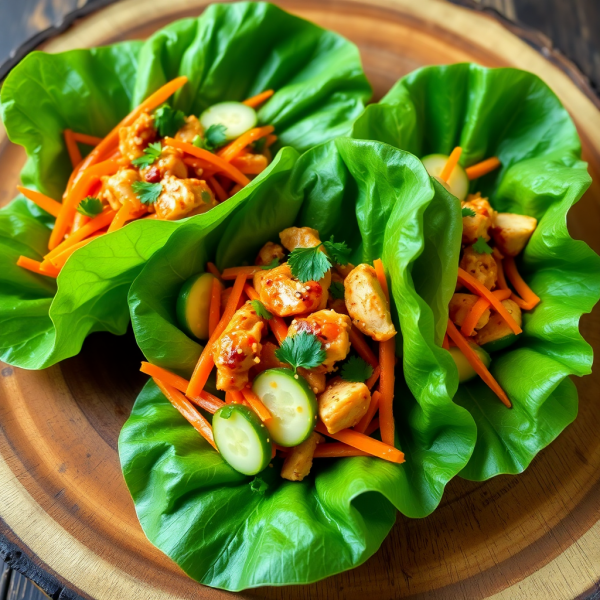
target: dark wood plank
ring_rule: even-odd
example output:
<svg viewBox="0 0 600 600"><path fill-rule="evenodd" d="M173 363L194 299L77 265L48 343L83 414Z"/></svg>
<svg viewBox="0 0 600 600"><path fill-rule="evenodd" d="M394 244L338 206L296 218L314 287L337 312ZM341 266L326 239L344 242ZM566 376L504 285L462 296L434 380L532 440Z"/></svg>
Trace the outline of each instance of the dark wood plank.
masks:
<svg viewBox="0 0 600 600"><path fill-rule="evenodd" d="M0 562L0 600L7 600L7 596L9 581L10 580L11 570L6 563Z"/></svg>
<svg viewBox="0 0 600 600"><path fill-rule="evenodd" d="M42 592L27 578L16 571L12 570L10 574L10 580L7 591L6 600L47 600L48 597Z"/></svg>

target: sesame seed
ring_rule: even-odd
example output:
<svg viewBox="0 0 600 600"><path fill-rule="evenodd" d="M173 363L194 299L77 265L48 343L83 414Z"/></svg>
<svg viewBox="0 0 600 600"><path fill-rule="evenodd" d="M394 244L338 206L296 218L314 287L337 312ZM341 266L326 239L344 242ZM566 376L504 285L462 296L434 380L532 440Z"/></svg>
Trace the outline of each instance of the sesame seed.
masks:
<svg viewBox="0 0 600 600"><path fill-rule="evenodd" d="M242 354L243 352L244 351L240 348L238 348L237 351L238 354Z"/></svg>
<svg viewBox="0 0 600 600"><path fill-rule="evenodd" d="M261 362L261 361L259 357L255 357L254 360L255 363L258 364Z"/></svg>

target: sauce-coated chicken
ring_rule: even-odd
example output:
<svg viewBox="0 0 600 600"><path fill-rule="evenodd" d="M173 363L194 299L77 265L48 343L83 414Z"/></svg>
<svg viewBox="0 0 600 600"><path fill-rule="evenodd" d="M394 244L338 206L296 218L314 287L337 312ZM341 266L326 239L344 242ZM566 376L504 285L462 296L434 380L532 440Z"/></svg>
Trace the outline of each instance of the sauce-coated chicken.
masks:
<svg viewBox="0 0 600 600"><path fill-rule="evenodd" d="M465 319L474 305L479 300L479 296L465 293L455 293L449 303L449 317L457 326L461 327ZM488 307L484 312L478 321L475 327L476 330L480 329L486 325L490 318L490 310Z"/></svg>
<svg viewBox="0 0 600 600"><path fill-rule="evenodd" d="M130 126L124 126L119 129L119 149L123 157L131 162L135 159L141 157L146 146L156 139L157 133L154 124L154 117L147 112L143 112Z"/></svg>
<svg viewBox="0 0 600 600"><path fill-rule="evenodd" d="M215 197L205 181L196 179L179 179L171 175L162 180L162 191L154 206L159 219L174 220L205 212L217 204Z"/></svg>
<svg viewBox="0 0 600 600"><path fill-rule="evenodd" d="M517 256L524 248L537 226L537 219L531 216L508 213L498 213L495 220L491 233L497 248L504 256Z"/></svg>
<svg viewBox="0 0 600 600"><path fill-rule="evenodd" d="M364 383L346 381L340 378L334 378L328 385L326 389L318 398L318 404L319 416L330 434L355 426L367 412L371 399L370 391Z"/></svg>
<svg viewBox="0 0 600 600"><path fill-rule="evenodd" d="M280 239L283 246L290 252L296 248L311 248L319 245L321 242L318 231L308 227L290 227L280 232Z"/></svg>
<svg viewBox="0 0 600 600"><path fill-rule="evenodd" d="M284 248L280 245L269 241L262 247L257 256L255 260L255 265L262 266L270 265L274 259L281 261L285 256Z"/></svg>
<svg viewBox="0 0 600 600"><path fill-rule="evenodd" d="M281 477L291 481L302 481L310 472L312 466L313 458L317 445L324 441L324 437L313 431L308 439L297 446L291 448L284 462L281 472Z"/></svg>
<svg viewBox="0 0 600 600"><path fill-rule="evenodd" d="M485 326L477 332L475 339L476 343L480 345L495 341L513 334L512 330L507 324L503 317L496 312L494 312ZM513 318L518 325L522 326L522 313L520 308L512 299L502 300L502 304Z"/></svg>
<svg viewBox="0 0 600 600"><path fill-rule="evenodd" d="M192 143L195 137L199 136L203 137L204 131L199 119L194 115L191 115L185 118L185 123L178 131L175 136L175 139L188 143Z"/></svg>
<svg viewBox="0 0 600 600"><path fill-rule="evenodd" d="M133 210L145 210L134 191L132 187L132 183L140 181L140 177L138 171L134 169L121 169L115 175L102 177L102 188L98 195L100 199L109 204L112 209L118 211L121 207L124 201L128 201Z"/></svg>
<svg viewBox="0 0 600 600"><path fill-rule="evenodd" d="M472 275L489 290L494 289L497 281L498 271L496 262L492 255L484 253L478 253L471 247L467 247L464 251L463 256L460 262L460 267Z"/></svg>
<svg viewBox="0 0 600 600"><path fill-rule="evenodd" d="M142 177L146 182L153 183L160 182L164 177L173 176L177 178L183 179L188 177L188 168L183 161L183 154L180 150L166 145L162 150L160 156L156 162L148 167L141 170L140 173Z"/></svg>
<svg viewBox="0 0 600 600"><path fill-rule="evenodd" d="M491 206L487 198L484 198L483 199L479 193L468 196L466 201L462 203L462 208L468 208L475 212L475 216L467 216L462 218L463 225L462 244L467 245L475 243L479 237L483 237L486 241L490 239L489 229L494 223L496 213Z"/></svg>

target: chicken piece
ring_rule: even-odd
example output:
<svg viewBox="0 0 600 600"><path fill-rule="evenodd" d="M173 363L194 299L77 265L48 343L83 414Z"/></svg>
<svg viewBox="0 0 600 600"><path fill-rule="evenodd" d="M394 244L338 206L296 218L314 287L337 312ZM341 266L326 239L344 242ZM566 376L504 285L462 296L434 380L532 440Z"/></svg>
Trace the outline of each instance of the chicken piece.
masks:
<svg viewBox="0 0 600 600"><path fill-rule="evenodd" d="M236 312L222 334L215 343L213 350L213 357L217 372L217 388L226 391L239 391L248 383L249 371L255 364L261 353L261 346L260 341L264 324L263 320L256 312L252 306L251 302L247 302Z"/></svg>
<svg viewBox="0 0 600 600"><path fill-rule="evenodd" d="M309 473L311 469L315 450L318 444L323 442L325 438L313 431L308 439L291 449L284 462L281 472L281 477L291 481L302 481Z"/></svg>
<svg viewBox="0 0 600 600"><path fill-rule="evenodd" d="M291 227L281 231L279 235L282 245L290 252L296 248L311 248L319 245L321 242L318 231L314 229L306 227L299 228L297 227Z"/></svg>
<svg viewBox="0 0 600 600"><path fill-rule="evenodd" d="M183 161L183 154L179 149L167 146L162 149L161 155L155 163L144 169L140 170L140 174L145 181L151 183L155 183L161 181L164 177L173 176L177 178L183 179L188 177L188 167Z"/></svg>
<svg viewBox="0 0 600 600"><path fill-rule="evenodd" d="M479 193L468 196L466 201L462 202L462 208L469 208L475 212L475 217L462 217L463 228L462 241L463 245L470 245L476 242L479 237L483 237L487 242L490 238L489 229L493 226L496 213L492 208L487 198L484 198L483 199Z"/></svg>
<svg viewBox="0 0 600 600"><path fill-rule="evenodd" d="M321 310L303 318L298 318L293 320L288 330L288 335L292 336L301 332L313 333L323 345L326 355L325 361L317 369L321 372L333 372L336 362L344 360L350 349L349 333L352 323L350 317L343 314L339 314L332 310Z"/></svg>
<svg viewBox="0 0 600 600"><path fill-rule="evenodd" d="M493 312L486 326L479 330L474 338L477 344L482 345L500 339L509 335L514 334L512 330L506 323L502 316L495 312ZM522 315L520 307L511 299L503 300L502 304L520 327L522 323Z"/></svg>
<svg viewBox="0 0 600 600"><path fill-rule="evenodd" d="M350 273L355 267L356 266L351 263L347 263L346 265L342 265L336 264L334 266L335 271L341 276L342 280L343 281Z"/></svg>
<svg viewBox="0 0 600 600"><path fill-rule="evenodd" d="M261 248L255 261L255 265L262 266L270 265L274 259L282 260L285 256L284 248L280 245L269 241Z"/></svg>
<svg viewBox="0 0 600 600"><path fill-rule="evenodd" d="M326 389L318 398L318 409L320 418L325 425L329 433L333 434L357 424L366 413L370 404L371 396L369 389L364 383L346 381L336 376L329 384Z"/></svg>
<svg viewBox="0 0 600 600"><path fill-rule="evenodd" d="M332 285L329 290L329 294L327 304L327 308L331 309L340 314L348 314L344 298L344 290L343 286L344 282L344 276L340 275L336 270L331 271L331 281ZM331 288L335 284L341 285L342 297L340 298L335 298L332 293Z"/></svg>
<svg viewBox="0 0 600 600"><path fill-rule="evenodd" d="M479 297L472 294L460 293L455 293L449 303L449 317L456 325L460 327L473 306L479 299ZM475 329L478 330L485 326L488 322L490 317L490 310L488 307L484 312L476 324Z"/></svg>
<svg viewBox="0 0 600 600"><path fill-rule="evenodd" d="M130 126L124 126L119 129L119 149L123 157L131 162L135 159L141 157L146 146L155 140L158 135L154 126L154 118L146 111L141 114Z"/></svg>
<svg viewBox="0 0 600 600"><path fill-rule="evenodd" d="M509 213L498 213L493 226L491 230L491 234L497 247L504 255L513 257L518 255L526 245L537 226L537 219L529 216Z"/></svg>
<svg viewBox="0 0 600 600"><path fill-rule="evenodd" d="M297 370L299 375L303 377L307 382L311 388L313 392L317 395L323 392L326 388L326 376L325 372L321 371L317 368L307 369L300 367Z"/></svg>
<svg viewBox="0 0 600 600"><path fill-rule="evenodd" d="M141 203L134 191L132 187L132 183L140 181L140 176L136 169L119 169L117 173L111 176L104 176L101 178L102 184L101 190L98 195L101 200L109 204L113 210L118 211L121 207L124 201L128 201L134 212L145 212L146 208Z"/></svg>
<svg viewBox="0 0 600 600"><path fill-rule="evenodd" d="M188 143L192 143L195 137L204 135L204 130L198 118L194 115L191 115L185 118L185 124L179 129L175 135L175 139Z"/></svg>
<svg viewBox="0 0 600 600"><path fill-rule="evenodd" d="M179 179L171 175L162 179L162 191L154 206L159 219L170 220L176 220L184 217L202 213L217 205L217 201L205 181L196 179Z"/></svg>
<svg viewBox="0 0 600 600"><path fill-rule="evenodd" d="M497 281L498 271L496 262L492 255L484 253L481 254L477 252L470 246L464 249L462 260L460 262L460 267L472 275L489 290L494 289Z"/></svg>
<svg viewBox="0 0 600 600"><path fill-rule="evenodd" d="M292 277L291 270L287 262L271 270L262 270L254 274L253 281L255 289L259 292L261 301L271 313L283 317L312 312L318 310L324 298L326 303L331 279L330 272L319 282L310 281L305 283L300 283L296 278Z"/></svg>
<svg viewBox="0 0 600 600"><path fill-rule="evenodd" d="M396 333L391 317L389 306L377 277L374 268L366 264L360 264L351 271L344 281L346 306L354 324L363 333L369 336L376 341L385 341L391 339Z"/></svg>

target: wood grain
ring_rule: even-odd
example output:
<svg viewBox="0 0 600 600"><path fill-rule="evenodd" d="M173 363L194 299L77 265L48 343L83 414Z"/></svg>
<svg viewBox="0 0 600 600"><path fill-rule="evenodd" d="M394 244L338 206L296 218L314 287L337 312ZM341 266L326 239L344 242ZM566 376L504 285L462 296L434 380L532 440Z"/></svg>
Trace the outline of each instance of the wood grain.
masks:
<svg viewBox="0 0 600 600"><path fill-rule="evenodd" d="M136 372L139 358L131 335L119 338L96 333L88 340L79 356L39 373L3 367L0 374L0 531L55 577L84 598L109 599L220 599L231 595L196 585L144 538L120 474L116 449L118 432L144 379ZM238 595L242 598L305 599L422 598L449 599L510 598L562 600L588 596L600 579L600 418L595 404L600 396L600 376L576 380L580 396L580 417L518 477L502 476L481 484L455 479L449 485L439 510L425 520L411 520L401 517L378 553L362 567L310 586L254 589ZM568 75L489 17L436 1L376 0L367 3L356 0L284 0L281 6L346 35L359 45L367 74L380 97L400 76L421 65L472 60L488 66L514 65L536 72L552 86L576 120L595 183L569 217L570 232L600 252L600 113ZM143 36L175 18L198 13L206 3L201 0L126 0L85 20L47 46L49 52ZM13 197L23 154L5 141L0 144L0 205ZM600 311L582 320L581 331L596 349L600 348Z"/></svg>

